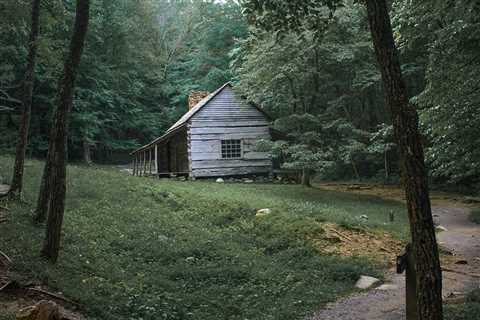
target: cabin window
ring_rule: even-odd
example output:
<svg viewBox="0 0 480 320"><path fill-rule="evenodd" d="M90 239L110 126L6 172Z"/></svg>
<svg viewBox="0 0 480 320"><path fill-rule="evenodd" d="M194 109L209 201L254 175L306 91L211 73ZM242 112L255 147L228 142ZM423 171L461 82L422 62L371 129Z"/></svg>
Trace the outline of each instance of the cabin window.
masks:
<svg viewBox="0 0 480 320"><path fill-rule="evenodd" d="M238 159L242 157L242 144L241 140L235 140L231 139L233 140L222 140L221 143L221 147L222 159Z"/></svg>

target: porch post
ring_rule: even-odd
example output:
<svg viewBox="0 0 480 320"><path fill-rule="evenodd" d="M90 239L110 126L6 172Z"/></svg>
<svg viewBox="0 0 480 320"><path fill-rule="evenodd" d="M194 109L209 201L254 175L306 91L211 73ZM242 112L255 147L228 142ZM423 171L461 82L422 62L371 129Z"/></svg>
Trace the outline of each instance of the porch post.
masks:
<svg viewBox="0 0 480 320"><path fill-rule="evenodd" d="M150 147L149 152L149 175L153 174L152 173L152 150Z"/></svg>
<svg viewBox="0 0 480 320"><path fill-rule="evenodd" d="M136 166L136 154L134 154L133 160L132 175L135 176Z"/></svg>
<svg viewBox="0 0 480 320"><path fill-rule="evenodd" d="M154 155L155 162L154 163L154 169L156 174L158 174L158 146L159 145L155 144Z"/></svg>
<svg viewBox="0 0 480 320"><path fill-rule="evenodd" d="M143 150L143 156L144 160L143 167L143 175L146 176L147 170L147 159L146 152L147 151Z"/></svg>

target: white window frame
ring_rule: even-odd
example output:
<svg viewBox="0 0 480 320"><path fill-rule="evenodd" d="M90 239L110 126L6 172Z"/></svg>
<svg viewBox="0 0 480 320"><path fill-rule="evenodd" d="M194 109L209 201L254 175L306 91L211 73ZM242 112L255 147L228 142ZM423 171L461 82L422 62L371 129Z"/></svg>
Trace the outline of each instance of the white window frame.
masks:
<svg viewBox="0 0 480 320"><path fill-rule="evenodd" d="M243 150L244 148L242 139L222 139L220 142L220 155L222 160L234 160L243 159ZM226 143L230 142L232 146L233 144L234 146L233 141L239 141L240 155L237 157L232 156L232 150L230 150L230 156L228 156L227 152L224 152L224 143Z"/></svg>

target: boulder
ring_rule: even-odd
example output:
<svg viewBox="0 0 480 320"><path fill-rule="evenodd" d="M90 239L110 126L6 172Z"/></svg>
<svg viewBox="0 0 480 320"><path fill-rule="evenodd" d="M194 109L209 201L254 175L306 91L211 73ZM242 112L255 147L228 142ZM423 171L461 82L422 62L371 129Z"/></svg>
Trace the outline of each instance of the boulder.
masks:
<svg viewBox="0 0 480 320"><path fill-rule="evenodd" d="M357 282L356 281L355 287L359 289L367 289L371 287L375 284L379 282L380 280L376 278L370 276L366 276L362 275Z"/></svg>
<svg viewBox="0 0 480 320"><path fill-rule="evenodd" d="M375 289L379 290L386 291L394 290L398 289L398 286L394 284L383 284L381 285Z"/></svg>
<svg viewBox="0 0 480 320"><path fill-rule="evenodd" d="M437 232L448 231L448 229L440 225L439 225L435 227L435 229Z"/></svg>
<svg viewBox="0 0 480 320"><path fill-rule="evenodd" d="M33 306L27 307L20 310L18 312L16 315L16 320L61 320L62 316L57 304L51 301L42 300Z"/></svg>
<svg viewBox="0 0 480 320"><path fill-rule="evenodd" d="M223 178L217 178L216 181L218 183L224 183L225 182Z"/></svg>
<svg viewBox="0 0 480 320"><path fill-rule="evenodd" d="M261 209L257 210L256 215L258 217L265 216L271 214L271 209L267 208L263 208L265 209Z"/></svg>

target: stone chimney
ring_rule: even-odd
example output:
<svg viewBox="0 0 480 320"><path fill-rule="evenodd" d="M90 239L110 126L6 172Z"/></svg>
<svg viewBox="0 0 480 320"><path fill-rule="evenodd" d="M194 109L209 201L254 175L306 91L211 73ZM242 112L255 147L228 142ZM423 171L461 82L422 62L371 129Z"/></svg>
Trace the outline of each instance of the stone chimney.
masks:
<svg viewBox="0 0 480 320"><path fill-rule="evenodd" d="M203 91L194 91L189 94L188 102L189 110L190 110L203 99L209 95L209 92Z"/></svg>

